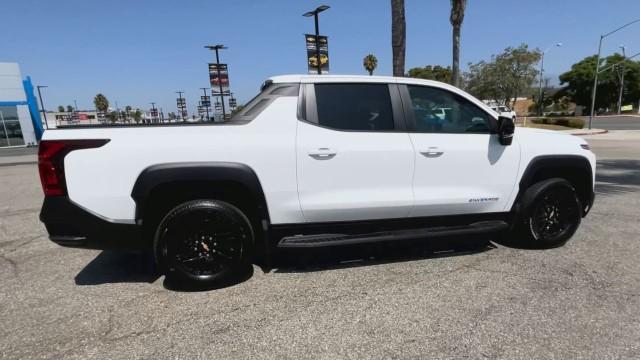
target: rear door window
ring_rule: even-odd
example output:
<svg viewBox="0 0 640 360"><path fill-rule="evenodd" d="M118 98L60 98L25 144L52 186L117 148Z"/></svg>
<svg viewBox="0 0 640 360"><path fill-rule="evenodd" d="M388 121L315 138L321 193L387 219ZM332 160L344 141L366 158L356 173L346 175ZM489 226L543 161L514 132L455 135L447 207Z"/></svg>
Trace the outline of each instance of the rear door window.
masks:
<svg viewBox="0 0 640 360"><path fill-rule="evenodd" d="M318 125L338 130L357 131L393 131L395 127L392 104L388 84L358 84L315 84L314 88L318 115Z"/></svg>

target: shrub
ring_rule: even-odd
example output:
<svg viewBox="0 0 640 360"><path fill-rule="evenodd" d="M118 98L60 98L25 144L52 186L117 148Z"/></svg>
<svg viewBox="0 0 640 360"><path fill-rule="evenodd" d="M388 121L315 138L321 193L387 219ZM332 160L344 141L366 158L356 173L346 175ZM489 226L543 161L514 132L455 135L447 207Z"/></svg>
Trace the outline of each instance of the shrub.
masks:
<svg viewBox="0 0 640 360"><path fill-rule="evenodd" d="M557 118L544 118L532 119L531 121L536 124L543 124L563 126L572 128L581 129L585 126L585 121L581 118Z"/></svg>

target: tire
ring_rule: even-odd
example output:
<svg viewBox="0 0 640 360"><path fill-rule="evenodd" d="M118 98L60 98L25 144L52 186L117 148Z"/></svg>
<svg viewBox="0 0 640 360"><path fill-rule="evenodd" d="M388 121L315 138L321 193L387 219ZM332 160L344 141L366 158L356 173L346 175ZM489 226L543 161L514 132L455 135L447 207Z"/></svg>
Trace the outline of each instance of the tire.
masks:
<svg viewBox="0 0 640 360"><path fill-rule="evenodd" d="M514 234L518 244L524 247L542 249L558 247L564 245L575 233L581 223L581 204L573 186L566 180L559 178L553 178L538 182L528 188L522 198L521 203L523 207L516 225Z"/></svg>
<svg viewBox="0 0 640 360"><path fill-rule="evenodd" d="M154 251L156 262L160 270L165 273L167 284L176 288L202 290L223 287L237 282L250 265L250 256L254 234L248 218L236 207L226 202L214 200L193 200L181 204L172 209L160 222L154 235Z"/></svg>

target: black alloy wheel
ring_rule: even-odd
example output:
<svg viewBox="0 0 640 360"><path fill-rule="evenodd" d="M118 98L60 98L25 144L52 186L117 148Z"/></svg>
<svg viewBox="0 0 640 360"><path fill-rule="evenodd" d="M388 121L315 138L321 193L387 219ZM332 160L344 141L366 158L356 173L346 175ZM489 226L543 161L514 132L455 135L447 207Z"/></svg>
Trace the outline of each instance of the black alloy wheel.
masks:
<svg viewBox="0 0 640 360"><path fill-rule="evenodd" d="M550 248L563 245L573 236L580 224L582 215L580 201L572 185L567 180L555 178L541 181L533 185L528 189L523 198L525 209L522 220L521 233L523 244L528 247L541 248Z"/></svg>
<svg viewBox="0 0 640 360"><path fill-rule="evenodd" d="M238 208L225 202L214 200L194 200L179 205L170 211L160 223L155 234L154 244L157 263L166 272L167 280L181 287L211 288L226 285L240 274L249 265L250 249L253 242L253 233L249 220Z"/></svg>
<svg viewBox="0 0 640 360"><path fill-rule="evenodd" d="M560 237L565 233L573 228L576 220L580 218L580 210L576 201L575 194L571 191L563 187L556 187L550 189L542 195L541 199L537 203L529 221L531 234L537 240L548 242Z"/></svg>

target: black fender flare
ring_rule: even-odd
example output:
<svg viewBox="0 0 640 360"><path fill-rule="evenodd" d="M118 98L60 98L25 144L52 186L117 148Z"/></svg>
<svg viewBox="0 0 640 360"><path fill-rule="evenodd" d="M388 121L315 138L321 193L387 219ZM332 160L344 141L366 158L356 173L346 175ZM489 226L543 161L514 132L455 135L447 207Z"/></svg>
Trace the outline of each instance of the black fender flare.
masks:
<svg viewBox="0 0 640 360"><path fill-rule="evenodd" d="M188 181L229 181L236 182L246 187L256 201L261 222L269 225L269 218L267 205L263 190L257 175L248 165L234 162L180 162L176 163L166 163L153 165L144 169L137 178L132 190L131 195L136 204L136 222L141 221L144 215L145 208L145 202L149 197L154 188L161 185L170 183Z"/></svg>
<svg viewBox="0 0 640 360"><path fill-rule="evenodd" d="M587 174L582 181L585 181L585 186L581 189L576 190L585 210L584 216L593 203L593 174L591 165L589 161L586 157L578 155L542 155L532 158L519 181L519 191L513 204L512 209L513 212L519 212L519 205L526 191L534 182L539 171L557 169L564 172L571 171L578 173Z"/></svg>

